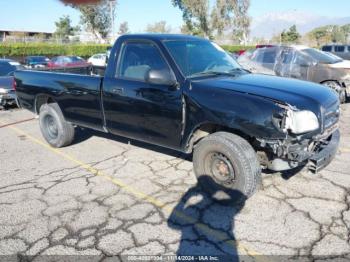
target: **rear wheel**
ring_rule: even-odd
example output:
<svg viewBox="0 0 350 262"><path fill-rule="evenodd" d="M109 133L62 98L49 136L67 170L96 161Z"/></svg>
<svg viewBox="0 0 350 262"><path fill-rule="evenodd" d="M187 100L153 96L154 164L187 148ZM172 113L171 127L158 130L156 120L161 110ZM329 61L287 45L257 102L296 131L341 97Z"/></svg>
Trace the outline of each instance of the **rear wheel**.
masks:
<svg viewBox="0 0 350 262"><path fill-rule="evenodd" d="M323 82L322 84L332 89L338 93L339 99L341 103L345 103L347 99L347 96L346 89L341 86L338 82L334 81L325 81L327 82Z"/></svg>
<svg viewBox="0 0 350 262"><path fill-rule="evenodd" d="M63 115L57 103L53 103L49 104L45 104L40 107L40 113L39 118L40 128L43 136L48 143L52 146L58 148L66 146L71 144L74 138L74 132L75 134L74 126L70 123L65 120Z"/></svg>
<svg viewBox="0 0 350 262"><path fill-rule="evenodd" d="M223 132L219 132L208 136L201 141L195 148L193 156L194 170L201 187L212 196L220 200L224 200L228 197L234 200L239 200L250 197L257 190L261 183L261 171L260 164L257 158L256 153L249 143L241 137L230 133Z"/></svg>

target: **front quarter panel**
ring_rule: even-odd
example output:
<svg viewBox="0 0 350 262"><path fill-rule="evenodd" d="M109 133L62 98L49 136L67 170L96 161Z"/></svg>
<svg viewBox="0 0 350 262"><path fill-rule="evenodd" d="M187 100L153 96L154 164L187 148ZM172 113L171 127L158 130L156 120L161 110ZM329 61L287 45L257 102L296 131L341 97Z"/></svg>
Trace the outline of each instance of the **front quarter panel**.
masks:
<svg viewBox="0 0 350 262"><path fill-rule="evenodd" d="M250 94L239 92L233 92L228 90L203 87L193 82L184 94L186 101L186 106L187 124L185 132L185 137L190 135L203 124L211 123L232 129L251 137L269 139L283 139L287 135L273 125L273 115L282 113L284 109L280 107L272 100Z"/></svg>

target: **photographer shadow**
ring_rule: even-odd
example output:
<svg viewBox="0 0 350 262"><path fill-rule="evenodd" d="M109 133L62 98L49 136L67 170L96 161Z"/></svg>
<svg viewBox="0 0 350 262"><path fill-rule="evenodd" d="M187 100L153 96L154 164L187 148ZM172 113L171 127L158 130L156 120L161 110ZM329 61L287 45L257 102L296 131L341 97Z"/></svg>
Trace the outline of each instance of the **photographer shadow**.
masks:
<svg viewBox="0 0 350 262"><path fill-rule="evenodd" d="M198 183L187 191L173 210L168 220L168 226L176 230L181 231L181 238L179 247L176 253L177 256L205 256L210 260L210 256L216 258L220 261L239 261L236 240L234 234L234 224L235 216L241 211L245 204L246 198L240 191L226 188L218 184L210 176L202 176L198 178ZM204 187L211 190L202 190Z"/></svg>

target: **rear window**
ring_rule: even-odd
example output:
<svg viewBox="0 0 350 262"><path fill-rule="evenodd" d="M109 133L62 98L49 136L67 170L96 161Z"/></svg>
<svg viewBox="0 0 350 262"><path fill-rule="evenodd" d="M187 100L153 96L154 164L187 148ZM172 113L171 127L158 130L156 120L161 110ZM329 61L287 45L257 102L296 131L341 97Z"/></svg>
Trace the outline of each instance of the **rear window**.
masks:
<svg viewBox="0 0 350 262"><path fill-rule="evenodd" d="M345 46L335 46L335 52L345 52Z"/></svg>
<svg viewBox="0 0 350 262"><path fill-rule="evenodd" d="M332 46L324 46L323 48L322 46L322 51L329 52L333 51L332 50Z"/></svg>

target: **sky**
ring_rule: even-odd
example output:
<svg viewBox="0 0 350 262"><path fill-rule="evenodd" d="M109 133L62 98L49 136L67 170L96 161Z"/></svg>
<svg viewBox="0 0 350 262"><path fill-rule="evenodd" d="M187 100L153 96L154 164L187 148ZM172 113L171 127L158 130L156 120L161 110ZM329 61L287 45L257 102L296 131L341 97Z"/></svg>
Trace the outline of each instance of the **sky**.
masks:
<svg viewBox="0 0 350 262"><path fill-rule="evenodd" d="M55 31L55 26L54 22L64 15L70 15L74 25L79 24L79 13L75 10L69 7L65 6L57 0L0 0L0 29L51 32ZM117 10L116 29L122 21L128 21L131 32L143 32L147 25L159 21L164 20L174 28L179 28L182 24L182 18L181 13L178 9L173 7L170 0L119 0ZM312 14L313 15L333 17L350 17L350 0L251 0L250 16L255 19L272 12L282 12L294 10ZM331 6L330 3L336 3Z"/></svg>

